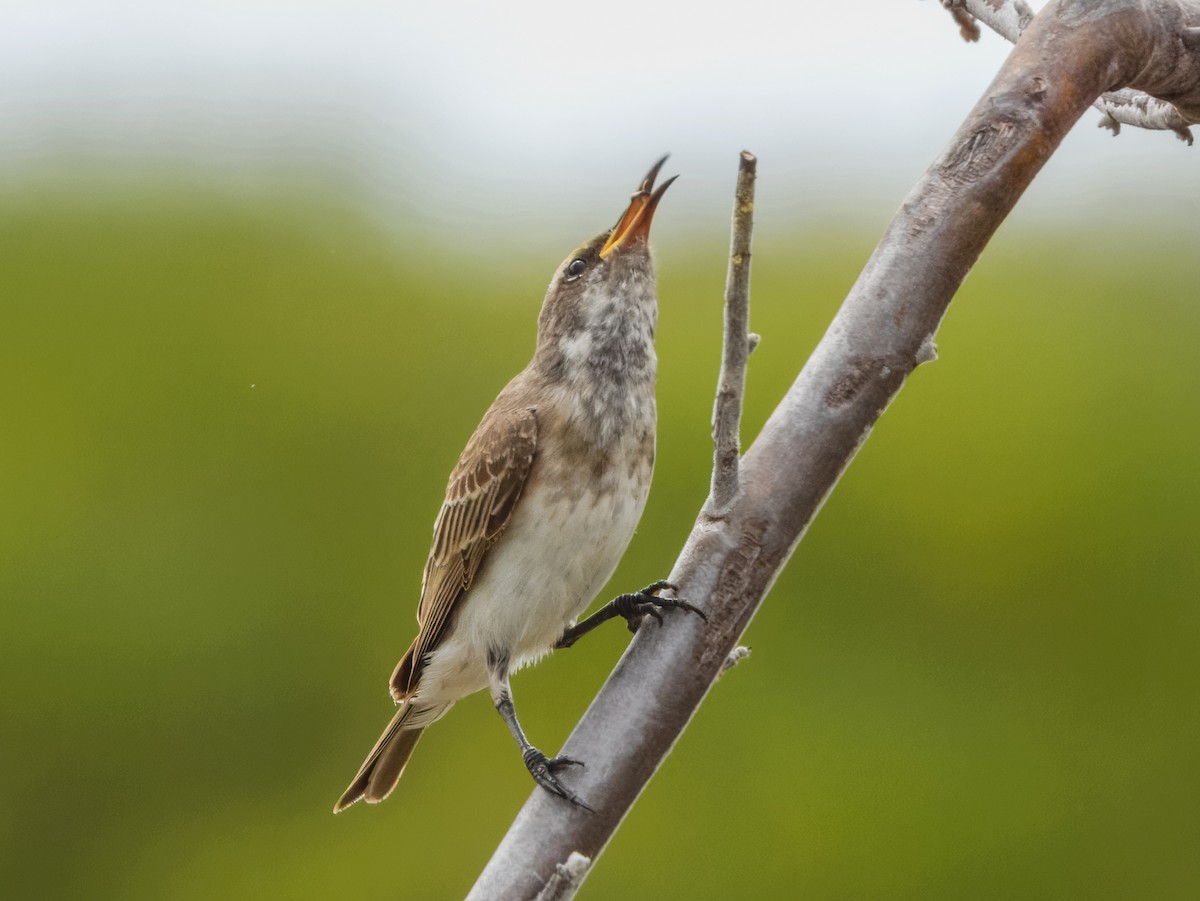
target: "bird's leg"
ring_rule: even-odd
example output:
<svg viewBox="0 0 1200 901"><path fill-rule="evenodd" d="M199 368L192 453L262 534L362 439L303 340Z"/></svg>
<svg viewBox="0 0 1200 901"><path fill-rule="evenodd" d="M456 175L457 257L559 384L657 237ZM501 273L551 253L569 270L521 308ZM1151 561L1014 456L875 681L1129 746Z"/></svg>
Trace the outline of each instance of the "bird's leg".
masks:
<svg viewBox="0 0 1200 901"><path fill-rule="evenodd" d="M529 742L520 724L515 711L508 674L509 658L505 655L499 655L488 652L488 665L491 696L495 707L503 718L521 750L524 763L538 785L582 808L593 811L583 800L559 782L557 775L561 770L573 766L584 766L583 762L567 756L549 758Z"/></svg>
<svg viewBox="0 0 1200 901"><path fill-rule="evenodd" d="M635 632L645 615L653 616L662 626L663 620L660 610L665 608L685 610L699 615L707 623L707 617L699 608L683 599L671 597L660 597L658 593L666 589L677 590L676 585L661 579L636 592L620 595L583 621L569 628L556 644L556 648L566 648L571 646L581 637L605 622L618 616L624 617L631 632Z"/></svg>

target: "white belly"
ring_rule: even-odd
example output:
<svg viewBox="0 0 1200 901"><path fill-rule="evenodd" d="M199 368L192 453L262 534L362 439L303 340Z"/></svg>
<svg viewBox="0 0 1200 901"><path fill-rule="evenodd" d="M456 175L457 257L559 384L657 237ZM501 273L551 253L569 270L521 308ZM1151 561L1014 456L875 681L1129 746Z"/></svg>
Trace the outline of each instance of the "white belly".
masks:
<svg viewBox="0 0 1200 901"><path fill-rule="evenodd" d="M419 696L426 701L459 698L488 686L487 660L489 652L509 657L511 672L549 653L563 633L581 615L610 578L630 542L645 505L650 482L650 466L643 471L606 479L606 491L551 491L544 480L520 498L509 525L489 553L478 577L460 604L450 633L430 656L421 677Z"/></svg>

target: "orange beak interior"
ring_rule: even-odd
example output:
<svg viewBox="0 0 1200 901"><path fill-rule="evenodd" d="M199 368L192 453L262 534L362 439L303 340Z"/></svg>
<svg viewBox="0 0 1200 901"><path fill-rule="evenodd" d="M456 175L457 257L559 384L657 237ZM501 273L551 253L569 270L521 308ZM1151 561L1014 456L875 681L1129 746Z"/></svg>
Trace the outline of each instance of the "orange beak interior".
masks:
<svg viewBox="0 0 1200 901"><path fill-rule="evenodd" d="M602 260L611 254L648 237L654 212L662 196L677 176L672 177L661 184L657 189L653 188L655 179L668 158L664 156L652 168L643 180L639 188L632 196L629 206L613 229L599 254Z"/></svg>

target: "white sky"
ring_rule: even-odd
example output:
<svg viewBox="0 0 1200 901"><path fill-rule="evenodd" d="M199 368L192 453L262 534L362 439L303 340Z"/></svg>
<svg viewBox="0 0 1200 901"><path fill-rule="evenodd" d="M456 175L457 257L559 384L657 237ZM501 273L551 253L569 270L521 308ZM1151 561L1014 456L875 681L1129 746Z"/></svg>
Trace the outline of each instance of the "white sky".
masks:
<svg viewBox="0 0 1200 901"><path fill-rule="evenodd" d="M148 164L186 167L243 186L279 171L315 166L386 216L407 215L435 237L467 229L553 232L597 219L603 225L654 158L671 150L667 173L683 173L670 205L684 223L724 231L737 153L744 146L759 155L761 214L780 223L887 215L948 140L1009 50L1002 38L986 32L980 44L966 45L937 0L871 0L827 3L743 0L733 5L617 0L602 5L553 2L355 2L348 0L193 2L8 0L0 5L0 188L50 163L83 162L92 171L136 172ZM1149 201L1148 214L1200 224L1200 144L1189 149L1169 134L1126 130L1118 140L1095 128L1098 113L1089 113L1040 178L1018 212L1032 218L1091 216Z"/></svg>

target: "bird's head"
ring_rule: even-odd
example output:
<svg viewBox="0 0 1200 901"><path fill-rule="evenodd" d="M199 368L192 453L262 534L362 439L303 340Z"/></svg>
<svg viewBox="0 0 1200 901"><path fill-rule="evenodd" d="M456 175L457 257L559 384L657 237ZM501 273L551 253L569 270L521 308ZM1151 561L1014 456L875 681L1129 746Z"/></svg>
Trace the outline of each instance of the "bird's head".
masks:
<svg viewBox="0 0 1200 901"><path fill-rule="evenodd" d="M654 182L667 159L665 155L652 167L630 199L630 203L614 227L585 242L563 261L556 273L551 289L557 286L562 293L580 293L590 286L612 281L630 268L649 267L649 234L654 213L664 193L678 176L670 177L655 189Z"/></svg>
<svg viewBox="0 0 1200 901"><path fill-rule="evenodd" d="M549 286L539 322L539 349L578 347L580 339L591 345L604 335L639 327L648 328L651 338L657 318L655 278L648 240L653 216L662 196L677 176L671 177L655 188L654 183L667 158L663 156L651 169L631 197L628 206L614 227L583 243L560 264Z"/></svg>

